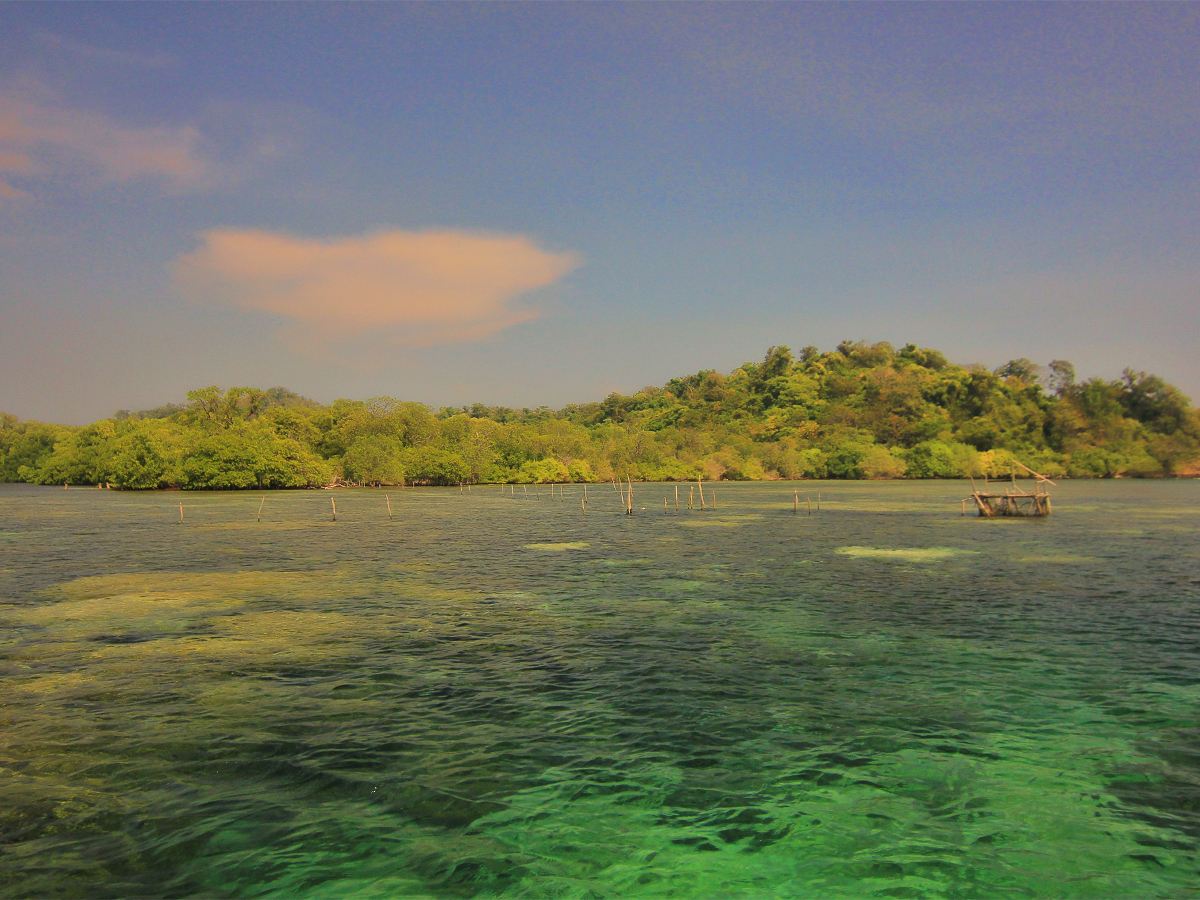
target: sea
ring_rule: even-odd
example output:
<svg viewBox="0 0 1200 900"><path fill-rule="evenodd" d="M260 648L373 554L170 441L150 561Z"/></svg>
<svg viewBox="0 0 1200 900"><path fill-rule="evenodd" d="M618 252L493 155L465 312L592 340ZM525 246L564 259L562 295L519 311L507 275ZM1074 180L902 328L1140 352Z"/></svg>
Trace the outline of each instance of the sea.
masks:
<svg viewBox="0 0 1200 900"><path fill-rule="evenodd" d="M0 896L17 897L1027 898L1196 897L1200 887L1200 480L1084 480L1053 486L1051 517L983 520L962 504L971 487L959 481L705 483L702 510L696 485L633 483L631 502L614 486L511 485L218 493L148 492L0 485Z"/></svg>

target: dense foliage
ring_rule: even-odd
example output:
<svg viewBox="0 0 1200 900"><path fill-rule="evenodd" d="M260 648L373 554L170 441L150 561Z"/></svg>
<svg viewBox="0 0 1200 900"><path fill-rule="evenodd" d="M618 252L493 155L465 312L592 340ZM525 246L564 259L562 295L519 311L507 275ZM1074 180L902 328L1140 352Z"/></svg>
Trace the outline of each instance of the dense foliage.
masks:
<svg viewBox="0 0 1200 900"><path fill-rule="evenodd" d="M0 480L55 484L100 484L133 489L175 486L190 490L320 486L336 478L359 484L594 481L630 477L637 480L953 477L1008 474L1014 457L1047 474L1075 476L1152 476L1200 473L1200 416L1183 394L1156 376L1127 370L1121 380L1076 382L1071 364L1055 360L1046 371L1022 358L992 371L949 364L940 352L916 347L844 342L830 353L806 346L797 359L787 347L772 347L760 363L747 363L728 375L706 370L625 396L554 411L475 406L437 410L386 397L321 406L282 389L208 388L188 393L188 403L132 414L126 411L79 429L0 417Z"/></svg>

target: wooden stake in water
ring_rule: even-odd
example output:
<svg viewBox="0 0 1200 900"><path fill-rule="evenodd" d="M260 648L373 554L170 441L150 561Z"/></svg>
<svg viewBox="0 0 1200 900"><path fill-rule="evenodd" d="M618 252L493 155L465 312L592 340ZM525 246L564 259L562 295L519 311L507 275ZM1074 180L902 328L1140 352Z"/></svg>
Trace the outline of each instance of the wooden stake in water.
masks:
<svg viewBox="0 0 1200 900"><path fill-rule="evenodd" d="M523 489L525 497L526 500L528 496L527 488L527 485L523 485Z"/></svg>
<svg viewBox="0 0 1200 900"><path fill-rule="evenodd" d="M627 501L627 515L632 516L633 512L632 499L632 485L631 478L627 475L628 484Z"/></svg>
<svg viewBox="0 0 1200 900"><path fill-rule="evenodd" d="M698 488L700 504L700 508L703 512L705 509L705 503L703 491L702 482L698 476Z"/></svg>
<svg viewBox="0 0 1200 900"><path fill-rule="evenodd" d="M689 485L689 492L688 509L691 510L693 509L694 492L695 488Z"/></svg>
<svg viewBox="0 0 1200 900"><path fill-rule="evenodd" d="M806 497L808 508L808 515L811 516L812 512L812 506L811 495Z"/></svg>
<svg viewBox="0 0 1200 900"><path fill-rule="evenodd" d="M336 522L337 520L336 505L335 498L331 496L331 500L333 515L333 521Z"/></svg>
<svg viewBox="0 0 1200 900"><path fill-rule="evenodd" d="M794 492L794 500L793 509L794 515L798 513L798 490Z"/></svg>
<svg viewBox="0 0 1200 900"><path fill-rule="evenodd" d="M389 515L389 520L393 520L393 516L392 511L390 505L390 499L385 492L385 502L386 502Z"/></svg>
<svg viewBox="0 0 1200 900"><path fill-rule="evenodd" d="M181 501L179 504L179 512L180 516L179 521L181 525L184 521L184 515L182 503Z"/></svg>
<svg viewBox="0 0 1200 900"><path fill-rule="evenodd" d="M679 510L679 487L677 483L675 486L675 508L676 514Z"/></svg>
<svg viewBox="0 0 1200 900"><path fill-rule="evenodd" d="M264 495L260 504L257 515L257 521L261 523L261 513L263 506L265 503L266 496Z"/></svg>

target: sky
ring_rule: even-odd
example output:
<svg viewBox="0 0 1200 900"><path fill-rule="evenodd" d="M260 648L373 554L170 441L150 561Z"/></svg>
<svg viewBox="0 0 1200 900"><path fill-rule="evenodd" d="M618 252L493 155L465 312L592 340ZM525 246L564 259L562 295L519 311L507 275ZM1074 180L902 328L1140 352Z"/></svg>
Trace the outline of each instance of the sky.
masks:
<svg viewBox="0 0 1200 900"><path fill-rule="evenodd" d="M69 425L176 401L198 386L283 386L322 402L387 395L436 407L479 402L520 408L590 402L707 368L727 372L776 345L831 349L844 339L935 347L960 364L1069 359L1082 377L1117 378L1126 367L1157 373L1200 400L1200 4L417 3L57 4L0 3L0 411Z"/></svg>

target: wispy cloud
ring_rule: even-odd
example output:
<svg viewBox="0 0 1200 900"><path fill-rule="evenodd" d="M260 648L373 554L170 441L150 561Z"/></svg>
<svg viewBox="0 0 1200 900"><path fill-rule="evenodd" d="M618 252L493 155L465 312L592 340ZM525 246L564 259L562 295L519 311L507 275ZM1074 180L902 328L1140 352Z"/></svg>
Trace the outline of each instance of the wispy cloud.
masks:
<svg viewBox="0 0 1200 900"><path fill-rule="evenodd" d="M201 301L219 301L238 308L272 313L285 320L284 337L297 348L326 355L352 339L367 338L378 344L425 346L475 340L540 316L539 309L516 302L526 293L552 285L581 264L578 254L548 252L521 235L486 235L452 231L382 231L362 236L317 240L255 230L213 230L202 235L203 246L173 263L174 276L184 292Z"/></svg>
<svg viewBox="0 0 1200 900"><path fill-rule="evenodd" d="M144 52L125 49L116 49L101 47L51 32L43 31L36 35L37 40L45 46L66 55L86 60L112 65L154 68L162 68L175 64L177 60L170 54L163 52Z"/></svg>
<svg viewBox="0 0 1200 900"><path fill-rule="evenodd" d="M0 172L38 182L88 177L111 183L152 179L175 191L203 184L213 171L201 150L201 132L191 125L128 125L100 113L71 108L45 89L28 88L0 92Z"/></svg>
<svg viewBox="0 0 1200 900"><path fill-rule="evenodd" d="M0 203L18 198L25 195L25 192L4 181L0 180Z"/></svg>
<svg viewBox="0 0 1200 900"><path fill-rule="evenodd" d="M0 152L0 171L27 174L35 170L36 166L27 154L13 152ZM0 128L4 127L2 121L0 121Z"/></svg>

